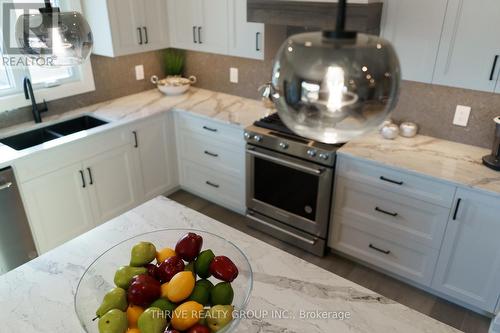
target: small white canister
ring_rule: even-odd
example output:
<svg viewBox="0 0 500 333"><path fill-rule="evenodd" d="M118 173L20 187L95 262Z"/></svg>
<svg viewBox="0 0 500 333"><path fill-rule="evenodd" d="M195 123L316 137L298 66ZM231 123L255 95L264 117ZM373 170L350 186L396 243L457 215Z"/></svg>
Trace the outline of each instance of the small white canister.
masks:
<svg viewBox="0 0 500 333"><path fill-rule="evenodd" d="M403 122L400 126L400 135L406 138L412 138L416 136L418 132L418 125L412 122Z"/></svg>
<svg viewBox="0 0 500 333"><path fill-rule="evenodd" d="M389 140L393 140L397 138L399 134L399 127L395 124L391 124L384 126L381 130L381 134L384 138Z"/></svg>

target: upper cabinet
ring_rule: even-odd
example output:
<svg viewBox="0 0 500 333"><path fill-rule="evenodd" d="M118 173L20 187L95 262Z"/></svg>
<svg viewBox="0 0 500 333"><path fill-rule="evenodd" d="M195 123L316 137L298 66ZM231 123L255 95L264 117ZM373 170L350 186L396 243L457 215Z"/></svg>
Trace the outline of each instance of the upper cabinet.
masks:
<svg viewBox="0 0 500 333"><path fill-rule="evenodd" d="M422 0L418 1L410 0L386 0L384 3L384 9L381 32L382 36L391 42L395 48L399 56L402 70L402 79L428 83L432 82L437 52L438 52L443 22L446 12L447 0Z"/></svg>
<svg viewBox="0 0 500 333"><path fill-rule="evenodd" d="M495 61L500 54L500 22L499 18L500 10L500 2L496 0L449 0L446 18L445 18L434 78L434 83L470 89L493 92L497 84L500 67L500 60Z"/></svg>
<svg viewBox="0 0 500 333"><path fill-rule="evenodd" d="M167 16L167 0L83 0L82 2L85 15L94 33L94 54L113 57L118 56L161 49L169 47Z"/></svg>
<svg viewBox="0 0 500 333"><path fill-rule="evenodd" d="M229 28L228 15L228 0L168 0L169 25L169 29L171 41L171 46L176 48L224 54L228 54L228 32Z"/></svg>
<svg viewBox="0 0 500 333"><path fill-rule="evenodd" d="M247 22L247 0L231 0L229 3L229 14L230 25L229 42L229 53L230 55L264 60L265 28L264 24Z"/></svg>

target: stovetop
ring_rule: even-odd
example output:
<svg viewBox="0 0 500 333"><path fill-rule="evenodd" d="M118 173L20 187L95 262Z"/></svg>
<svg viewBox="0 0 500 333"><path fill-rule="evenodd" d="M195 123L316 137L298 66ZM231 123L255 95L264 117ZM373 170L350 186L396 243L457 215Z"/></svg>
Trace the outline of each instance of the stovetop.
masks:
<svg viewBox="0 0 500 333"><path fill-rule="evenodd" d="M255 122L254 125L255 126L268 129L279 132L294 136L298 136L286 126L281 119L278 113L274 113L270 115Z"/></svg>

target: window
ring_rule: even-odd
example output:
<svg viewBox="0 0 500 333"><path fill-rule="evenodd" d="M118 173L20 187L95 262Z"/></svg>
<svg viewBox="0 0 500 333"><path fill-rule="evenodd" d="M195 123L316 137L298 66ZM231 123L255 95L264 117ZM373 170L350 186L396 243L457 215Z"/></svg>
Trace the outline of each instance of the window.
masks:
<svg viewBox="0 0 500 333"><path fill-rule="evenodd" d="M80 66L70 67L54 67L26 66L19 65L15 66L6 66L2 60L0 63L0 112L11 109L29 105L30 101L25 100L23 89L23 79L28 76L32 82L36 97L40 100L44 99L48 101L95 90L90 60ZM52 0L52 4L61 8L62 11L74 10L82 12L80 0ZM39 3L42 8L44 0L0 0L0 5L5 2L16 3ZM15 10L10 16L18 16L11 19L10 31L12 37L17 18L23 12ZM3 39L3 34L0 34L2 41L0 44L0 55L3 59L2 47L5 47Z"/></svg>

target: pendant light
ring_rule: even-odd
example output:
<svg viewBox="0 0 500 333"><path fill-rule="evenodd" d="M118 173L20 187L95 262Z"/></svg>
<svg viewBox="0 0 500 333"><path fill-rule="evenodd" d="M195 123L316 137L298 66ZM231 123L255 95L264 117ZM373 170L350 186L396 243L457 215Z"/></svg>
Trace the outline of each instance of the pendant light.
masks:
<svg viewBox="0 0 500 333"><path fill-rule="evenodd" d="M19 17L16 23L16 39L23 53L29 56L42 57L47 58L46 65L51 66L72 66L81 64L88 59L92 49L93 43L93 36L90 27L88 23L81 13L75 11L67 12L61 12L58 7L52 7L50 0L45 0L45 7L39 9L40 14L24 14Z"/></svg>
<svg viewBox="0 0 500 333"><path fill-rule="evenodd" d="M396 52L389 42L377 36L348 31L345 31L346 7L346 0L339 0L336 26L336 30L298 34L288 38L281 47L274 61L272 79L273 99L281 119L292 131L301 136L325 143L333 144L344 143L377 127L385 120L396 105L401 78L399 61Z"/></svg>

